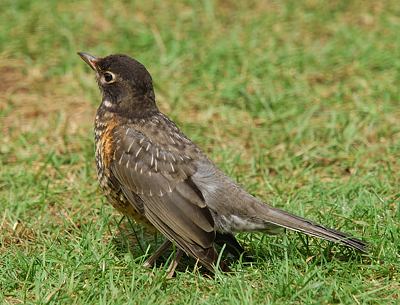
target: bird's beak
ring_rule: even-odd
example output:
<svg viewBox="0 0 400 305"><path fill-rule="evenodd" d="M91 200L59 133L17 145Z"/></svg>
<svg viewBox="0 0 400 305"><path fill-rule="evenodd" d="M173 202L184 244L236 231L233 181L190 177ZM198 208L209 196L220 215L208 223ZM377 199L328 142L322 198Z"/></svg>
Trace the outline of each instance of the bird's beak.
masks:
<svg viewBox="0 0 400 305"><path fill-rule="evenodd" d="M95 71L97 71L98 70L97 65L98 58L87 53L81 52L76 53Z"/></svg>

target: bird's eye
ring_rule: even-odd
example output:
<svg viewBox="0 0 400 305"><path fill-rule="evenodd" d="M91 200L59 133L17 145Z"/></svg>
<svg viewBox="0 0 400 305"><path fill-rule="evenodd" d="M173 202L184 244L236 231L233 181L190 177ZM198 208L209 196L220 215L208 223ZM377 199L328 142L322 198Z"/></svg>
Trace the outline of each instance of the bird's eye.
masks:
<svg viewBox="0 0 400 305"><path fill-rule="evenodd" d="M105 72L104 74L104 78L105 82L110 83L114 81L114 76L113 74L109 72Z"/></svg>

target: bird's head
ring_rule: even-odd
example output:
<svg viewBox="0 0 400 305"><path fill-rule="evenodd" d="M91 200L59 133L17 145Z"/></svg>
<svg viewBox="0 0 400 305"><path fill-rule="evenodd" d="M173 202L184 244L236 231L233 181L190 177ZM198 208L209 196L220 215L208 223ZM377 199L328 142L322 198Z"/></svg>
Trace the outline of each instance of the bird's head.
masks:
<svg viewBox="0 0 400 305"><path fill-rule="evenodd" d="M96 57L86 53L78 52L78 54L96 73L96 77L99 87L102 92L102 104L108 111L121 113L129 116L142 115L147 112L156 110L154 91L150 74L144 66L136 60L126 55L111 55L104 57Z"/></svg>

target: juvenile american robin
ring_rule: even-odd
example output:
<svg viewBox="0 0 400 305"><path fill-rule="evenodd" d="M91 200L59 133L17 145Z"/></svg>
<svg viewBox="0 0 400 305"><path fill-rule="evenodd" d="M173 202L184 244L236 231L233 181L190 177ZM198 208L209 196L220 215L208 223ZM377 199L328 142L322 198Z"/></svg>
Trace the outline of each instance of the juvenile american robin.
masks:
<svg viewBox="0 0 400 305"><path fill-rule="evenodd" d="M157 106L151 76L144 66L136 60L125 55L111 55L101 58L84 53L78 53L85 62L95 71L97 82L102 93L102 100L95 117L95 155L99 183L110 203L119 211L138 222L157 230L165 236L166 240L156 252L144 264L149 266L174 243L178 249L169 269L169 276L173 275L175 269L183 252L193 257L210 270L214 270L218 256L215 246L225 244L227 251L239 256L243 249L234 236L235 232L249 231L259 231L275 235L282 227L324 239L366 252L366 244L362 241L342 232L322 226L314 222L270 206L250 194L224 174L167 116L160 112Z"/></svg>

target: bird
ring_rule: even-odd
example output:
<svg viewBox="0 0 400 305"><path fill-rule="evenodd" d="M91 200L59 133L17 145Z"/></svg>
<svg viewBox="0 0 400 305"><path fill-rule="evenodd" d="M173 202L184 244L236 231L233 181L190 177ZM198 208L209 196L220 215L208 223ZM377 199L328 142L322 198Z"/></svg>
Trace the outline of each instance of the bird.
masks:
<svg viewBox="0 0 400 305"><path fill-rule="evenodd" d="M181 257L185 253L214 273L217 266L219 246L225 246L226 251L238 257L245 251L234 235L239 232L263 232L267 234L276 234L285 229L292 230L340 244L367 254L367 243L348 234L326 227L315 222L274 207L251 195L217 167L212 160L178 128L176 124L160 111L157 105L152 78L145 66L135 59L123 54L114 54L103 57L97 57L84 52L78 52L79 56L94 70L102 98L96 113L94 126L95 156L98 180L102 190L108 200L118 211L154 232L160 232L166 237L165 242L145 261L144 266L151 268L159 257L174 245L177 249L168 270L167 277L172 277ZM220 268L230 269L220 264Z"/></svg>

